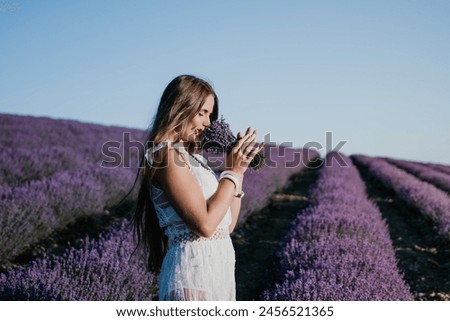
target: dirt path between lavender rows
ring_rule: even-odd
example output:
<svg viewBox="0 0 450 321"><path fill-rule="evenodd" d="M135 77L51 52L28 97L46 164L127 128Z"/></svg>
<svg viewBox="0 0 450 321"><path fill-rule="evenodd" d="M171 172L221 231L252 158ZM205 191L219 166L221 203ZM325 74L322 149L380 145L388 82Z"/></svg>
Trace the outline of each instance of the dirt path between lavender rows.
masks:
<svg viewBox="0 0 450 321"><path fill-rule="evenodd" d="M400 270L404 274L404 278L410 288L415 300L450 300L450 244L438 240L429 220L419 213L396 198L395 193L386 189L368 175L364 168L358 167L361 175L366 184L368 196L375 201L388 225ZM237 300L259 300L261 292L271 286L274 281L273 265L275 260L274 254L286 229L299 211L309 205L307 191L317 178L317 169L306 169L292 177L286 188L272 195L268 205L260 211L252 214L243 225L239 226L232 236L236 254L236 274Z"/></svg>
<svg viewBox="0 0 450 321"><path fill-rule="evenodd" d="M281 239L289 224L296 216L299 211L309 205L307 196L307 192L311 184L315 182L317 176L318 164L316 163L313 168L306 168L291 177L287 186L281 191L274 193L271 197L267 206L260 211L252 214L242 225L238 226L232 235L233 242L236 254L236 284L237 300L259 300L259 296L263 290L267 289L274 281L273 265L274 261L274 254Z"/></svg>
<svg viewBox="0 0 450 321"><path fill-rule="evenodd" d="M450 300L450 242L443 242L436 237L436 233L433 229L431 221L416 210L411 208L398 199L393 191L387 189L368 174L366 168L357 166L364 181L370 198L375 201L388 224L392 242L395 250L399 268L404 275L404 279L410 287L415 300Z"/></svg>

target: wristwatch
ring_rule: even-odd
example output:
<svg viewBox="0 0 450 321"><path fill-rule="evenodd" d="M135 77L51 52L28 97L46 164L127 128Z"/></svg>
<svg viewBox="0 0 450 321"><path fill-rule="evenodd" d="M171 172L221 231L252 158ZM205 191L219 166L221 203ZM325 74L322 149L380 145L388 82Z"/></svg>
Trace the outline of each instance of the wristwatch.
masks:
<svg viewBox="0 0 450 321"><path fill-rule="evenodd" d="M246 194L241 190L239 192L234 195L234 197L241 198Z"/></svg>
<svg viewBox="0 0 450 321"><path fill-rule="evenodd" d="M242 186L241 182L233 171L225 170L220 175L219 180L224 179L224 178L227 179L231 180L234 184L236 193L235 192L234 197L241 198L246 194L242 191Z"/></svg>

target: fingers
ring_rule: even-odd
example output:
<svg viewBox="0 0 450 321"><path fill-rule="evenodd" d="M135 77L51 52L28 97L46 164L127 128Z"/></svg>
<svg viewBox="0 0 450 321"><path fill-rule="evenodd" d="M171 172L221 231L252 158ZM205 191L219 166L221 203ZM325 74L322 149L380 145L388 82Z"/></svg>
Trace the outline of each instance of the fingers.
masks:
<svg viewBox="0 0 450 321"><path fill-rule="evenodd" d="M262 150L264 146L264 142L257 145L258 146L254 146L247 152L249 153L244 154L244 162L246 162L250 163L258 153Z"/></svg>
<svg viewBox="0 0 450 321"><path fill-rule="evenodd" d="M256 129L255 129L250 137L244 142L242 146L242 150L244 155L248 155L258 146L255 146L256 136L257 138L257 133Z"/></svg>
<svg viewBox="0 0 450 321"><path fill-rule="evenodd" d="M236 153L238 153L248 147L248 145L252 143L252 139L253 141L256 139L255 130L252 134L249 127L246 132L244 136L242 138L238 139L238 143L235 147L233 152ZM239 132L238 135L240 134Z"/></svg>
<svg viewBox="0 0 450 321"><path fill-rule="evenodd" d="M253 159L264 147L264 143L254 144L257 136L257 132L255 128L252 132L250 126L246 131L245 135L243 137L240 132L238 133L239 141L234 151L237 155L240 160L244 165L248 165Z"/></svg>

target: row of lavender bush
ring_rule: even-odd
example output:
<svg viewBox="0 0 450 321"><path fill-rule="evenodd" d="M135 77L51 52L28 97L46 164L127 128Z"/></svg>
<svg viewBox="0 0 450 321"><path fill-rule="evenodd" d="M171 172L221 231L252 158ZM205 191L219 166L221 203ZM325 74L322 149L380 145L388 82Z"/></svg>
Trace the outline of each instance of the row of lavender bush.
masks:
<svg viewBox="0 0 450 321"><path fill-rule="evenodd" d="M111 140L118 141L122 141L123 133L130 133L133 140L143 141L145 138L145 131L116 126L107 126L63 119L55 119L44 117L24 116L0 113L0 142L1 146L15 148L39 148L43 146L60 146L73 148L88 158L94 160L99 156L101 149L103 143Z"/></svg>
<svg viewBox="0 0 450 321"><path fill-rule="evenodd" d="M60 172L52 176L22 184L18 186L0 186L0 263L9 261L24 251L33 244L43 239L56 230L61 229L81 217L102 212L105 208L113 205L128 192L132 185L136 172L126 168L114 169L104 168L97 165L89 165L82 168Z"/></svg>
<svg viewBox="0 0 450 321"><path fill-rule="evenodd" d="M448 194L432 185L417 178L382 159L363 155L353 155L352 158L357 164L360 164L367 168L371 174L385 186L395 192L398 198L402 200L407 204L416 209L421 213L429 218L433 221L438 234L442 238L447 241L450 239L450 198Z"/></svg>
<svg viewBox="0 0 450 321"><path fill-rule="evenodd" d="M138 148L127 148L133 145L144 146L139 143L145 139L145 131L113 126L105 126L80 122L71 120L56 120L51 118L0 114L0 144L3 148L0 152L0 185L16 185L24 182L43 178L61 171L77 168L84 165L99 163L103 160L111 160L102 153L103 144L110 142L116 142L126 149L110 147L111 151L123 157L124 152L130 152L130 163L137 167ZM129 138L123 139L125 134ZM144 152L142 147L139 152Z"/></svg>
<svg viewBox="0 0 450 321"><path fill-rule="evenodd" d="M86 300L151 300L155 290L157 279L154 274L147 272L142 260L130 255L134 249L133 239L128 220L124 220L118 228L106 232L98 240L86 239L82 241L81 247L77 249L71 248L62 255L41 258L34 261L28 266L15 268L6 274L0 274L0 300L73 300L77 301Z"/></svg>
<svg viewBox="0 0 450 321"><path fill-rule="evenodd" d="M56 174L57 172L80 167L86 164L86 161L81 154L78 153L71 148L58 146L42 146L38 148L18 148L4 147L0 153L0 185L7 186L16 186L32 180L38 180L42 178Z"/></svg>
<svg viewBox="0 0 450 321"><path fill-rule="evenodd" d="M437 163L433 163L427 162L429 163L425 163L415 162L421 164L425 164L425 165L443 173L450 175L450 165L446 165Z"/></svg>
<svg viewBox="0 0 450 321"><path fill-rule="evenodd" d="M441 164L431 164L430 166L438 170L442 171L442 172L450 175L450 166Z"/></svg>
<svg viewBox="0 0 450 321"><path fill-rule="evenodd" d="M276 254L278 280L274 286L264 291L260 297L265 300L409 300L412 296L399 271L388 229L378 208L369 200L365 190L365 186L357 170L349 158L332 151L326 157L324 165L320 170L317 182L310 188L309 195L311 205L298 213L297 218L293 221ZM336 157L340 157L347 165L332 161Z"/></svg>
<svg viewBox="0 0 450 321"><path fill-rule="evenodd" d="M440 188L449 193L450 193L450 176L442 172L424 164L420 164L418 163L405 160L396 159L388 158L384 158L384 159L417 177L434 185L439 188Z"/></svg>
<svg viewBox="0 0 450 321"><path fill-rule="evenodd" d="M35 300L122 300L126 299L139 300L150 300L155 293L154 283L158 276L145 272L138 261L130 261L129 266L124 265L132 251L131 230L125 221L118 229L111 232L99 241L91 241L87 239L81 248L70 248L61 256L55 256L33 261L30 266L13 269L0 276L0 298L8 299ZM302 169L311 160L320 156L316 151L291 150L287 149L284 152L271 157L274 166L253 172L249 170L245 185L246 195L243 200L242 208L243 214L247 214L264 206L274 189L270 184L280 187L287 182L288 177L293 173ZM301 154L302 162L297 162L297 167L286 168L285 164ZM258 185L262 188L252 188Z"/></svg>

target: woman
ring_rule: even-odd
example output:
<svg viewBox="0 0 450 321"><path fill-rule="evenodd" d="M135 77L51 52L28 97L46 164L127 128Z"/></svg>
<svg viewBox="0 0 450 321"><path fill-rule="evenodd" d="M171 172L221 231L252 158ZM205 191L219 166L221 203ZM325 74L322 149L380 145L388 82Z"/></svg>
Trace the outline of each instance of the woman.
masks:
<svg viewBox="0 0 450 321"><path fill-rule="evenodd" d="M190 75L182 75L172 80L164 91L147 141L150 147L146 152L141 168L143 168L137 206L133 220L139 246L143 247L149 269L156 271L160 270L159 283L159 300L235 300L235 286L234 271L235 259L233 246L229 235L235 227L239 214L243 193L241 189L244 173L254 156L263 148L263 144L255 144L256 132L248 128L244 136L238 133L238 143L225 158L225 169L218 178L199 153L202 133L218 115L218 99L212 87L205 81Z"/></svg>

